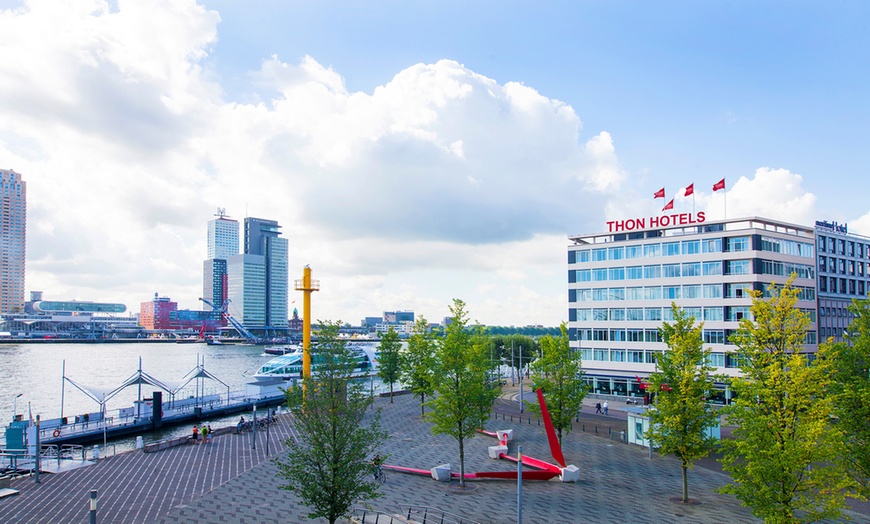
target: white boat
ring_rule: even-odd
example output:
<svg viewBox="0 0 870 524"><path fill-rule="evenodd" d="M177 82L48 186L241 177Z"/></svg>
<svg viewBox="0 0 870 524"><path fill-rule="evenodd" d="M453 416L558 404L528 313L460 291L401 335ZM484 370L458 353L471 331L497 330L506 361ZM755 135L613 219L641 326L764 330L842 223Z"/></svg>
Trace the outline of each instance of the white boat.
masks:
<svg viewBox="0 0 870 524"><path fill-rule="evenodd" d="M275 355L302 354L303 350L302 346L294 344L288 344L284 345L275 346L264 348L264 354Z"/></svg>
<svg viewBox="0 0 870 524"><path fill-rule="evenodd" d="M276 379L289 380L300 379L302 375L303 359L302 351L277 356L270 360L258 369L254 376L256 380L260 381ZM347 344L347 349L351 351L357 361L350 376L355 377L368 376L377 371L377 361L374 350L375 346L367 344ZM312 364L312 373L316 373L317 364L315 360Z"/></svg>

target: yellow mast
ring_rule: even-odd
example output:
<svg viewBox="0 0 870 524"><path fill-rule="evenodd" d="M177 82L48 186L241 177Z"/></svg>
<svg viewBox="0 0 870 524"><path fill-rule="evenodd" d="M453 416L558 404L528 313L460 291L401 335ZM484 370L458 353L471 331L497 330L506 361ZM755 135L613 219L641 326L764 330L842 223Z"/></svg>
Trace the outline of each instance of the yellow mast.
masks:
<svg viewBox="0 0 870 524"><path fill-rule="evenodd" d="M311 358L310 354L311 342L311 292L319 290L319 281L311 279L311 269L307 264L303 270L303 279L295 281L295 290L304 292L303 302L303 378L309 378L311 373Z"/></svg>

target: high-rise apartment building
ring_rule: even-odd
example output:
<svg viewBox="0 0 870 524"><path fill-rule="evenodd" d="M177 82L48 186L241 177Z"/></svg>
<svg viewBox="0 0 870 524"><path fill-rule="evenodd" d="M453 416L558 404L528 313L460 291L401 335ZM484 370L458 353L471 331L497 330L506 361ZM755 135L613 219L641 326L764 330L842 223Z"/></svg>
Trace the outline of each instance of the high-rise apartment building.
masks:
<svg viewBox="0 0 870 524"><path fill-rule="evenodd" d="M26 184L19 173L9 170L0 169L0 314L9 313L23 313L25 305L26 216Z"/></svg>
<svg viewBox="0 0 870 524"><path fill-rule="evenodd" d="M641 396L641 389L637 377L646 377L655 370L656 355L667 349L658 332L663 322L673 321L671 304L675 303L701 323L704 344L712 350L710 361L718 374L734 376L739 372L734 346L728 337L739 328L740 320L750 316L751 291L765 292L772 281L781 284L793 273L797 275L794 285L800 289L798 307L807 313L812 321L805 343L806 351L814 351L818 345L816 287L816 229L762 218L708 221L702 212L649 217L607 222L607 232L569 237L568 264L569 329L573 347L579 348L588 384L595 393ZM725 401L727 395L724 384L713 395L714 400Z"/></svg>
<svg viewBox="0 0 870 524"><path fill-rule="evenodd" d="M210 301L217 306L221 305L228 299L228 283L227 262L228 258L239 254L239 225L238 221L228 218L224 209L219 208L215 219L208 222L207 257L203 264L203 297ZM203 304L203 309L210 310L210 306Z"/></svg>

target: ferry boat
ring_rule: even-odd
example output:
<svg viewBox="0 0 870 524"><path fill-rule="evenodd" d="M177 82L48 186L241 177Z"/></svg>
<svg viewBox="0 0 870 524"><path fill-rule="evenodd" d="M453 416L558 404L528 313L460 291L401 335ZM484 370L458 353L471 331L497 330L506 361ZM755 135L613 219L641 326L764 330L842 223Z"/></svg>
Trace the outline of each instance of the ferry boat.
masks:
<svg viewBox="0 0 870 524"><path fill-rule="evenodd" d="M303 352L299 351L278 356L268 361L254 374L254 378L259 381L278 379L285 380L293 380L302 378ZM375 346L368 344L358 344L348 343L346 347L353 354L356 361L351 376L356 377L369 376L377 371L377 360L375 352ZM312 363L312 372L316 373L317 365L315 356Z"/></svg>
<svg viewBox="0 0 870 524"><path fill-rule="evenodd" d="M302 354L303 350L301 346L294 344L287 344L283 345L268 347L264 348L264 354L275 355Z"/></svg>

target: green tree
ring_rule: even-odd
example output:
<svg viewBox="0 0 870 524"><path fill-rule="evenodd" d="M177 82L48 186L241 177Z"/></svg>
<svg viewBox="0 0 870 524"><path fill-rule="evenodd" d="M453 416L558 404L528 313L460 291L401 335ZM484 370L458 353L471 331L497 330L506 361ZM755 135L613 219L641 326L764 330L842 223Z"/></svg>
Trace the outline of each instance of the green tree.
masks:
<svg viewBox="0 0 870 524"><path fill-rule="evenodd" d="M379 497L378 484L365 481L371 473L370 457L388 436L380 428L379 413L375 413L368 424L364 424L365 413L372 401L360 381L350 381L355 361L353 355L338 336L340 323L321 322L317 345L312 350L312 377L303 379L303 386L294 386L287 390L287 403L294 417L294 424L298 437L285 440L288 451L284 460L276 460L279 470L278 475L288 482L280 488L295 492L304 504L310 508L309 518L324 518L333 524L340 518L349 516L355 503Z"/></svg>
<svg viewBox="0 0 870 524"><path fill-rule="evenodd" d="M808 315L797 308L799 289L793 288L794 275L781 288L771 283L765 300L760 292L753 292L752 314L754 321L742 318L739 330L731 339L738 348L742 377L732 381L738 396L736 401L725 409L730 423L736 426L732 439L723 440L723 466L734 482L721 488L722 492L734 494L759 517L775 523L808 522L840 516L850 484L842 459L844 442L842 428L832 423L833 405L827 390L831 382L830 371L821 359L810 361L802 351L809 322Z"/></svg>
<svg viewBox="0 0 870 524"><path fill-rule="evenodd" d="M540 388L545 398L549 414L561 445L563 435L570 431L572 421L580 410L584 399L587 393L587 389L583 381L583 374L579 352L570 347L567 327L565 323L560 326L561 336L557 338L547 335L540 339L541 357L535 360L530 368L534 390ZM529 410L540 415L542 407L537 403L526 402Z"/></svg>
<svg viewBox="0 0 870 524"><path fill-rule="evenodd" d="M512 369L511 379L513 384L513 378L523 371L535 359L540 355L540 347L539 342L528 336L517 334L509 335L495 335L491 337L493 346L498 349L501 363L505 364ZM490 328L486 331L490 333Z"/></svg>
<svg viewBox="0 0 870 524"><path fill-rule="evenodd" d="M653 391L660 392L656 397L655 408L649 411L651 424L646 438L659 445L661 454L675 454L680 461L682 477L682 503L689 503L687 473L695 461L709 454L715 442L708 431L718 423L718 413L709 407L706 398L714 386L713 369L708 360L711 350L704 350L702 335L703 323L696 326L693 318L672 302L674 324L664 323L661 329L661 336L669 349L658 356L656 371L650 375L649 383Z"/></svg>
<svg viewBox="0 0 870 524"><path fill-rule="evenodd" d="M437 344L434 334L428 329L428 323L422 315L415 323L412 334L409 338L406 351L401 353L400 364L400 379L415 395L420 395L421 416L424 414L426 395L430 395L434 392L435 355Z"/></svg>
<svg viewBox="0 0 870 524"><path fill-rule="evenodd" d="M832 386L834 407L839 423L846 435L846 448L843 453L852 477L855 481L859 492L865 498L870 498L870 300L855 300L849 309L854 317L845 337L847 342L823 344L820 350L820 357L828 363L834 374Z"/></svg>
<svg viewBox="0 0 870 524"><path fill-rule="evenodd" d="M473 332L467 329L468 320L464 302L455 298L451 310L451 320L446 329L446 335L436 352L435 397L428 403L432 409L425 417L433 423L432 432L436 434L445 434L457 439L459 446L460 474L460 487L465 487L464 440L475 436L488 418L499 389L489 379L491 368L489 351L490 341L479 328Z"/></svg>
<svg viewBox="0 0 870 524"><path fill-rule="evenodd" d="M401 342L398 334L391 325L388 332L384 333L379 341L378 375L383 381L389 384L390 392L390 402L393 403L393 384L398 381L400 376L400 358Z"/></svg>

